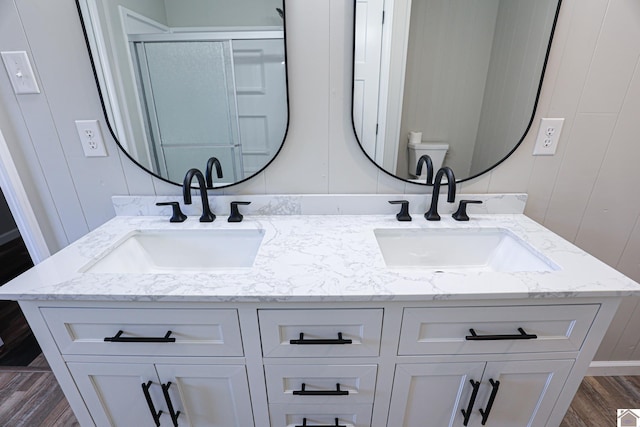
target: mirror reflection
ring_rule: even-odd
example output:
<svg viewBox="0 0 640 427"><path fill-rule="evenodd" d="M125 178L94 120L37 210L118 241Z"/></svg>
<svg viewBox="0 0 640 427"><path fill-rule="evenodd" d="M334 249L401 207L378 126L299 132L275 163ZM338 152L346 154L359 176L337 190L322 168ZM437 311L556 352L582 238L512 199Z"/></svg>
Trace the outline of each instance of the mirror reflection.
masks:
<svg viewBox="0 0 640 427"><path fill-rule="evenodd" d="M426 184L426 167L418 177L416 173L419 157L429 155L436 170L443 165L452 168L459 182L477 176L496 166L513 152L531 126L560 2L555 0L395 0L384 8L387 16L382 19L383 0L356 0L355 13L353 102L353 118L355 131L362 148L370 159L387 172L402 179Z"/></svg>
<svg viewBox="0 0 640 427"><path fill-rule="evenodd" d="M78 0L109 125L121 148L138 164L162 179L180 184L187 170L194 167L204 171L208 158L217 157L222 167L222 178L214 177L213 186L227 186L243 180L262 170L276 155L283 142L288 122L288 109L284 33L283 0Z"/></svg>

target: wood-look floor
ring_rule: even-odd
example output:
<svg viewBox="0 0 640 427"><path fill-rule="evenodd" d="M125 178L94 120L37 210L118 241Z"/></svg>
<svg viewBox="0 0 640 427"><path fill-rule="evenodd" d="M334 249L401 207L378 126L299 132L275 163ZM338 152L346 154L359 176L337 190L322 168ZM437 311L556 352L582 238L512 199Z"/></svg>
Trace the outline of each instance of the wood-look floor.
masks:
<svg viewBox="0 0 640 427"><path fill-rule="evenodd" d="M4 343L0 348L0 366L27 366L41 351L17 303L13 301L0 301L0 337ZM0 246L0 287L34 265L22 239L18 238Z"/></svg>
<svg viewBox="0 0 640 427"><path fill-rule="evenodd" d="M79 425L45 359L41 354L27 367L0 367L0 426L5 427L78 427Z"/></svg>
<svg viewBox="0 0 640 427"><path fill-rule="evenodd" d="M78 427L79 425L42 354L27 367L0 367L0 427ZM560 427L607 427L616 425L616 409L640 409L640 376L630 376L626 377L585 377Z"/></svg>

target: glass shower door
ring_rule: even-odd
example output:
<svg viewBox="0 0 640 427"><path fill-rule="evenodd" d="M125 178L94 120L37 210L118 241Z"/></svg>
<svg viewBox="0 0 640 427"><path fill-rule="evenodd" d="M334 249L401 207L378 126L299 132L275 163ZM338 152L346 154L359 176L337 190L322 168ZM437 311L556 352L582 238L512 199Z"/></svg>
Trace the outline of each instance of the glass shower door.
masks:
<svg viewBox="0 0 640 427"><path fill-rule="evenodd" d="M240 139L230 41L171 41L167 42L134 42L143 108L147 117L147 128L151 143L150 150L157 169L171 181L181 182L188 169L195 167L204 170L208 157L215 156L220 160L225 178L218 180L214 179L214 183L231 183L243 179L242 152Z"/></svg>

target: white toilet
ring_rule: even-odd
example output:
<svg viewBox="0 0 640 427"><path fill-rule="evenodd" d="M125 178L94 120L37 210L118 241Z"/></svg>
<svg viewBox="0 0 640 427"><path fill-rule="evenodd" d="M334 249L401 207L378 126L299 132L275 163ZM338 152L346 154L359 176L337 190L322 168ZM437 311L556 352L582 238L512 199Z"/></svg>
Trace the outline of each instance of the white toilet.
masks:
<svg viewBox="0 0 640 427"><path fill-rule="evenodd" d="M409 173L412 178L420 180L426 178L427 169L423 164L422 173L419 177L415 174L419 158L423 155L429 155L433 163L434 175L442 166L449 147L449 143L433 142L421 142L417 143L413 142L408 142L408 159Z"/></svg>

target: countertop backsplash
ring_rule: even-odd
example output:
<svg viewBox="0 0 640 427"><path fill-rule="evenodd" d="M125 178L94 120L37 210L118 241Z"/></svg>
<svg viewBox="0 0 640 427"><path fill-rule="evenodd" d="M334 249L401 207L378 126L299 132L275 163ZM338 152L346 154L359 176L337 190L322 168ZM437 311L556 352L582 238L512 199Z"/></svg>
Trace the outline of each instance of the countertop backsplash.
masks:
<svg viewBox="0 0 640 427"><path fill-rule="evenodd" d="M221 195L209 196L210 207L215 214L225 215L230 213L230 201L250 201L250 205L241 207L241 213L248 215L376 215L393 214L399 212L399 206L388 204L392 200L406 200L410 202L409 210L412 215L424 214L431 203L431 195L399 194L341 195L329 194L300 194L296 195ZM469 214L523 214L527 198L526 194L458 194L455 203L446 203L446 195L441 193L438 205L440 214L450 214L456 210L460 200L482 200L482 204L467 205ZM199 215L202 208L200 198L193 195L193 205L183 205L181 196L116 196L112 198L116 215L121 216L171 215L171 207L165 206L159 207L154 204L158 202L179 201L183 212L188 215Z"/></svg>

